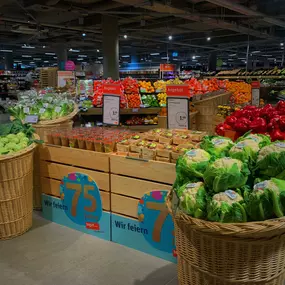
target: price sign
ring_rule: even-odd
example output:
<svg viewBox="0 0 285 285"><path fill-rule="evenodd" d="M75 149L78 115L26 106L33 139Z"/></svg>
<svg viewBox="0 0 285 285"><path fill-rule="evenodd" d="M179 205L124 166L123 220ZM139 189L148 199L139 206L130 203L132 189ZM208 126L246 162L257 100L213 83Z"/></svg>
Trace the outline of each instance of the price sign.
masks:
<svg viewBox="0 0 285 285"><path fill-rule="evenodd" d="M99 222L102 215L102 205L100 193L97 184L87 175L79 173L71 173L61 181L60 190L63 208L67 216L75 223L81 225L85 225L88 229L100 230Z"/></svg>
<svg viewBox="0 0 285 285"><path fill-rule="evenodd" d="M119 125L120 119L120 96L116 95L105 95L104 93L103 98L103 122L104 124L113 125Z"/></svg>
<svg viewBox="0 0 285 285"><path fill-rule="evenodd" d="M27 123L34 124L38 122L38 115L27 115L25 118L25 123Z"/></svg>
<svg viewBox="0 0 285 285"><path fill-rule="evenodd" d="M167 127L170 129L189 129L190 126L189 121L189 101L187 97L167 97Z"/></svg>
<svg viewBox="0 0 285 285"><path fill-rule="evenodd" d="M141 228L146 228L149 234L144 235L145 239L155 248L165 252L176 254L175 246L174 233L174 226L172 218L168 211L165 203L168 191L164 190L158 191L152 191L144 195L140 200L138 206L138 217L140 224Z"/></svg>
<svg viewBox="0 0 285 285"><path fill-rule="evenodd" d="M256 81L251 83L252 89L252 102L251 102L253 106L259 106L260 100L260 82L258 81Z"/></svg>

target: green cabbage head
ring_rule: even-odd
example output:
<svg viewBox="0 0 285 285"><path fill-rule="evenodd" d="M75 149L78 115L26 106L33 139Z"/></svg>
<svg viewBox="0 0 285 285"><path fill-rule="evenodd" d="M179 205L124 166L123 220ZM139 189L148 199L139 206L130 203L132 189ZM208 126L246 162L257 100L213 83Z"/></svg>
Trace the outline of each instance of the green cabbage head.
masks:
<svg viewBox="0 0 285 285"><path fill-rule="evenodd" d="M238 138L237 143L241 141L247 140L249 139L254 141L259 144L260 149L261 148L265 146L270 144L271 142L270 137L266 135L260 134L252 134L249 132Z"/></svg>
<svg viewBox="0 0 285 285"><path fill-rule="evenodd" d="M202 182L198 182L194 183L187 183L181 186L177 191L177 196L179 197L180 201L179 208L191 216L195 217L196 218L202 218L206 216L206 200L207 196L206 191L204 187L204 183Z"/></svg>
<svg viewBox="0 0 285 285"><path fill-rule="evenodd" d="M227 190L227 189L238 188L245 185L247 181L250 172L247 166L247 164L237 159L233 159L228 157L218 159L209 165L206 170L204 174L204 180L207 186L215 192L218 193Z"/></svg>
<svg viewBox="0 0 285 285"><path fill-rule="evenodd" d="M236 192L232 190L227 190L224 192L218 193L213 196L211 201L208 202L207 209L207 216L208 220L216 222L231 223L247 222L247 216L246 211L243 205L244 203L242 196Z"/></svg>
<svg viewBox="0 0 285 285"><path fill-rule="evenodd" d="M230 138L223 137L219 136L205 136L203 139L203 140L200 145L201 148L208 152L212 155L218 158L228 156L228 152L229 150L234 144Z"/></svg>
<svg viewBox="0 0 285 285"><path fill-rule="evenodd" d="M246 209L249 216L253 221L261 221L273 218L274 217L283 217L285 214L285 181L274 178L269 179L255 184L252 191L250 190L245 191L244 196L245 197Z"/></svg>
<svg viewBox="0 0 285 285"><path fill-rule="evenodd" d="M229 152L230 157L241 160L241 161L246 162L251 164L255 162L257 157L258 152L260 149L258 142L254 141L256 140L248 139L246 139L239 142L232 147Z"/></svg>

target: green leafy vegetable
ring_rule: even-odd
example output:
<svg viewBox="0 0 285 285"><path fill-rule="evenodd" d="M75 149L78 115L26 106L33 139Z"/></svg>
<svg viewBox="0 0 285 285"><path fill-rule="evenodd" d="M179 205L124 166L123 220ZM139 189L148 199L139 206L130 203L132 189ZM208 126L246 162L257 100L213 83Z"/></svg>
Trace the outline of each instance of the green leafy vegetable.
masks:
<svg viewBox="0 0 285 285"><path fill-rule="evenodd" d="M241 161L237 159L234 159L227 157L221 158L210 164L207 168L204 174L204 180L207 186L215 192L217 193L233 188L238 188L246 184L248 177L250 173L248 168L246 164Z"/></svg>
<svg viewBox="0 0 285 285"><path fill-rule="evenodd" d="M249 165L253 165L255 163L259 149L260 151L259 143L254 140L250 139L246 139L239 142L232 147L229 152L230 157L241 160L241 161L249 163Z"/></svg>
<svg viewBox="0 0 285 285"><path fill-rule="evenodd" d="M251 134L251 130L250 132L248 132L242 136L236 141L237 143L246 140L252 140L258 143L259 147L261 148L265 146L270 144L271 142L270 137L266 135L260 134Z"/></svg>
<svg viewBox="0 0 285 285"><path fill-rule="evenodd" d="M234 145L231 139L219 136L205 136L203 139L203 140L200 145L201 148L208 152L212 155L218 158L223 157L228 155L228 152L230 148Z"/></svg>

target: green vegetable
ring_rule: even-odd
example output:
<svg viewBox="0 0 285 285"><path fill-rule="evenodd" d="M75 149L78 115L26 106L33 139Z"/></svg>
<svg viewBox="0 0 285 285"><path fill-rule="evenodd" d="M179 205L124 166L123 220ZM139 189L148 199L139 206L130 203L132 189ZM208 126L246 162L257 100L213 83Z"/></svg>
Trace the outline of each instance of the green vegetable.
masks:
<svg viewBox="0 0 285 285"><path fill-rule="evenodd" d="M243 197L236 192L232 190L226 190L226 191L214 195L212 199L207 206L207 212L208 212L207 216L208 220L217 222L230 223L246 222L247 218L246 211L243 205Z"/></svg>
<svg viewBox="0 0 285 285"><path fill-rule="evenodd" d="M205 217L206 211L206 197L207 197L203 182L199 182L195 183L187 183L181 186L177 191L177 196L180 198L180 202L179 207L188 214L196 218L200 218Z"/></svg>
<svg viewBox="0 0 285 285"><path fill-rule="evenodd" d="M212 155L219 158L222 157L227 156L228 154L229 149L234 145L231 139L219 136L205 136L203 139L203 140L200 145L200 147L208 152Z"/></svg>
<svg viewBox="0 0 285 285"><path fill-rule="evenodd" d="M0 155L8 154L9 152L9 150L8 150L4 147L0 147Z"/></svg>
<svg viewBox="0 0 285 285"><path fill-rule="evenodd" d="M270 144L270 145L263 147L260 151L257 158L256 168L255 169L257 172L258 176L276 177L277 178L284 179L285 177L285 141L275 141L275 142Z"/></svg>
<svg viewBox="0 0 285 285"><path fill-rule="evenodd" d="M248 168L246 164L241 161L237 159L234 159L227 157L221 158L210 164L207 168L204 174L204 180L207 186L215 192L217 193L233 188L238 188L246 184L248 177L250 173Z"/></svg>
<svg viewBox="0 0 285 285"><path fill-rule="evenodd" d="M255 184L252 191L249 190L245 191L244 198L245 196L246 208L247 212L250 218L255 221L261 221L269 219L274 217L274 213L278 217L283 217L285 213L285 181L274 178L269 179Z"/></svg>
<svg viewBox="0 0 285 285"><path fill-rule="evenodd" d="M260 151L259 143L252 139L246 139L239 142L230 149L229 153L230 157L241 160L241 161L249 163L251 166L254 162L255 163L257 156L259 149Z"/></svg>
<svg viewBox="0 0 285 285"><path fill-rule="evenodd" d="M6 144L5 147L7 150L15 150L15 149L17 145L16 143L10 142Z"/></svg>
<svg viewBox="0 0 285 285"><path fill-rule="evenodd" d="M249 132L242 136L236 141L237 143L245 140L249 140L249 139L254 141L258 143L260 148L264 147L265 146L270 144L271 142L270 137L266 135L260 134L252 134Z"/></svg>

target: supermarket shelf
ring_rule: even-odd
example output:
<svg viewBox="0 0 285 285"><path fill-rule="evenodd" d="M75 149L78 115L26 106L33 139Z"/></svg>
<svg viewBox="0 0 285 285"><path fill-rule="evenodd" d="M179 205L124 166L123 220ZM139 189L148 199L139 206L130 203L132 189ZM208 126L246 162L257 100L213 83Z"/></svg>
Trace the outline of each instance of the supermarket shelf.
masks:
<svg viewBox="0 0 285 285"><path fill-rule="evenodd" d="M120 109L120 115L129 115L146 114L157 114L159 113L161 108L157 107L158 108L132 108ZM95 115L102 115L102 108L91 108L84 112L79 113L84 116Z"/></svg>

